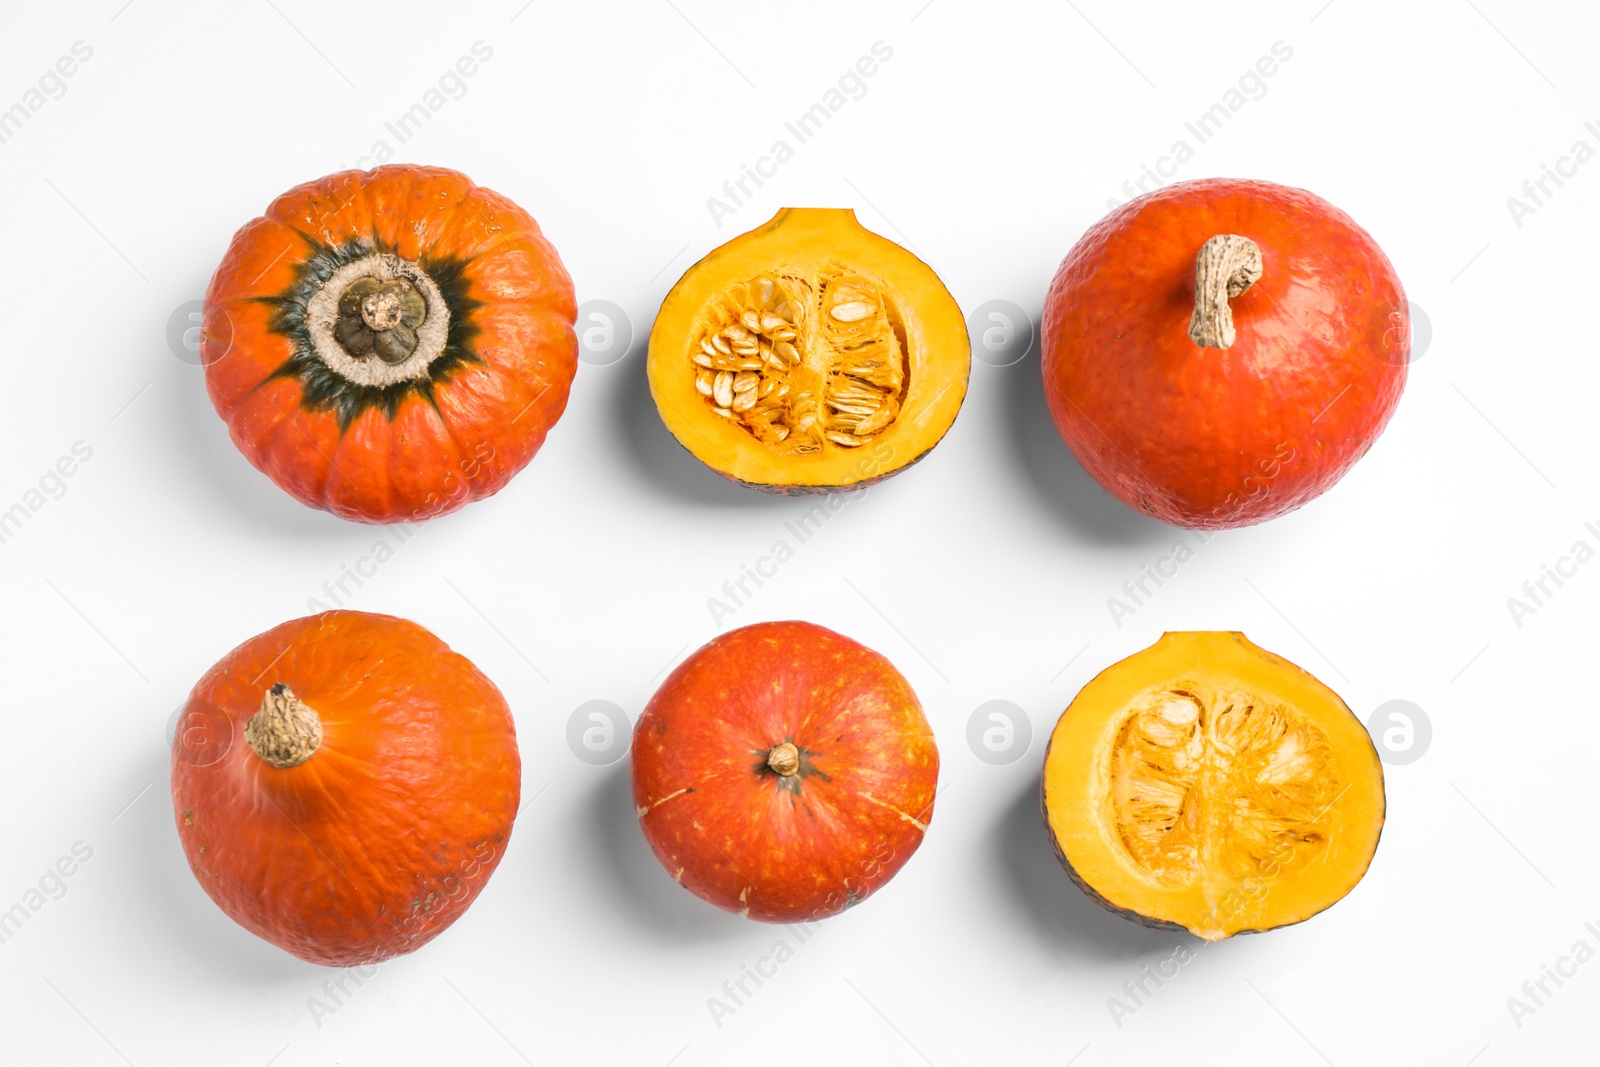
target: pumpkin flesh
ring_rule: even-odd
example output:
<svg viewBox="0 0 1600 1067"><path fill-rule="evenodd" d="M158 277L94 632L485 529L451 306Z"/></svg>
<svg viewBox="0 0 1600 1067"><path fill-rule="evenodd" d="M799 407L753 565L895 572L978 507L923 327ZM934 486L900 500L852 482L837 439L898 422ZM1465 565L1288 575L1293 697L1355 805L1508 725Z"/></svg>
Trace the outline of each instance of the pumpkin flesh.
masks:
<svg viewBox="0 0 1600 1067"><path fill-rule="evenodd" d="M908 250L862 227L848 209L784 209L764 226L724 244L687 271L664 302L651 333L648 373L652 395L665 425L691 454L728 478L777 492L814 492L869 484L909 466L933 447L950 427L964 398L971 358L961 311L933 271Z"/></svg>
<svg viewBox="0 0 1600 1067"><path fill-rule="evenodd" d="M1059 720L1047 749L1042 795L1045 817L1059 856L1075 880L1105 906L1149 925L1183 928L1208 941L1302 921L1341 899L1364 875L1376 847L1385 812L1381 766L1367 731L1337 696L1308 673L1233 633L1175 633L1103 672L1087 685Z"/></svg>

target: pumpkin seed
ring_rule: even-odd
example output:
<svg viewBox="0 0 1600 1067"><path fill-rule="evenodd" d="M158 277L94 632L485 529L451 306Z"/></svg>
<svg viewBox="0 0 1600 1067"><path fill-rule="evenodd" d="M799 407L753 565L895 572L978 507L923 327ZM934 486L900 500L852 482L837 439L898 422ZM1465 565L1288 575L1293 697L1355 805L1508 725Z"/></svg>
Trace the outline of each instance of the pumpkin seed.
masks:
<svg viewBox="0 0 1600 1067"><path fill-rule="evenodd" d="M707 324L691 357L696 368L695 389L719 415L732 420L757 439L786 453L811 454L832 447L857 448L895 424L905 379L905 355L890 320L880 286L866 278L823 271L820 275L766 274L729 289L706 310Z"/></svg>

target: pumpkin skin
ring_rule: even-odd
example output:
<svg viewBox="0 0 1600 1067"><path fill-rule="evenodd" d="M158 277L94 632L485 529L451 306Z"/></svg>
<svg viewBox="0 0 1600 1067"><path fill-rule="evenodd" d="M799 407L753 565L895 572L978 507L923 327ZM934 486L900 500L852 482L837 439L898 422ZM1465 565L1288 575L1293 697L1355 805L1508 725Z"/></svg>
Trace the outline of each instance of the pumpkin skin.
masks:
<svg viewBox="0 0 1600 1067"><path fill-rule="evenodd" d="M814 624L791 621L756 624L721 635L691 655L663 683L636 724L632 745L632 789L643 832L658 859L681 885L718 907L761 921L783 923L824 919L860 902L890 879L920 845L931 817L939 766L934 737L910 685L886 659L857 642Z"/></svg>
<svg viewBox="0 0 1600 1067"><path fill-rule="evenodd" d="M341 967L368 964L415 951L458 919L482 889L505 852L520 798L520 760L510 711L495 684L423 627L401 618L351 611L332 611L282 624L238 646L205 674L189 696L172 760L172 796L179 835L194 876L220 908L246 929L308 962ZM315 712L322 733L319 747L295 767L270 765L246 725L281 686Z"/></svg>
<svg viewBox="0 0 1600 1067"><path fill-rule="evenodd" d="M872 485L923 459L949 430L963 404L970 372L970 347L962 312L934 271L907 249L861 226L851 209L785 208L762 226L719 246L684 273L667 296L651 330L647 365L651 393L665 427L697 459L734 482L782 495L811 495ZM768 327L753 338L742 377L760 378L759 387L781 386L765 419L752 421L767 406L767 393L747 416L736 403L719 414L710 383L720 369L740 364L740 353L710 347L718 334L749 334L740 312L787 318L770 323L788 334L793 363L774 355L783 333ZM777 289L773 300L761 300L756 289L766 281ZM836 318L835 311L856 307L865 311L861 318Z"/></svg>
<svg viewBox="0 0 1600 1067"><path fill-rule="evenodd" d="M1334 692L1303 669L1255 645L1239 632L1167 633L1154 645L1108 668L1082 689L1054 728L1045 755L1040 802L1055 853L1075 883L1105 908L1145 926L1189 932L1208 941L1302 922L1342 899L1366 875L1386 818L1382 765L1365 727Z"/></svg>
<svg viewBox="0 0 1600 1067"><path fill-rule="evenodd" d="M454 170L412 165L387 165L367 172L341 172L287 191L236 234L206 293L200 354L210 398L245 458L302 503L362 522L416 521L440 515L500 490L532 458L565 408L577 361L574 288L555 250L526 211ZM367 276L412 289L412 313L380 329L364 329L368 308L343 304L339 296ZM372 344L406 335L415 348L374 352ZM341 339L343 326L353 326L351 348Z"/></svg>
<svg viewBox="0 0 1600 1067"><path fill-rule="evenodd" d="M1177 183L1124 204L1091 228L1064 259L1050 287L1044 312L1042 369L1046 396L1057 430L1087 471L1119 500L1164 522L1197 530L1249 526L1291 511L1326 491L1369 449L1390 418L1405 382L1410 345L1408 307L1400 280L1374 240L1344 213L1309 192L1264 182L1214 179ZM1228 301L1236 334L1229 347L1200 347L1188 332L1196 301L1197 255L1216 235L1242 235L1259 247L1260 277Z"/></svg>

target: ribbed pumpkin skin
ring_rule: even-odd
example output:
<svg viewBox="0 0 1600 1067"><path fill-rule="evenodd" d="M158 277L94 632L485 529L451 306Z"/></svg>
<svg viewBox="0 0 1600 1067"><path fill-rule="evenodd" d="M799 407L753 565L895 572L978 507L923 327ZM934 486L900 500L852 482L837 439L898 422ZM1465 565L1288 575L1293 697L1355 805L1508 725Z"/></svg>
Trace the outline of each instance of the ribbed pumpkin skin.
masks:
<svg viewBox="0 0 1600 1067"><path fill-rule="evenodd" d="M1344 212L1309 192L1265 182L1209 179L1174 184L1123 205L1089 229L1059 266L1045 303L1042 342L1043 385L1050 411L1062 437L1089 473L1123 503L1163 521L1196 530L1249 526L1291 511L1326 491L1369 449L1388 421L1403 389L1409 355L1408 308L1401 283L1378 244ZM1260 247L1264 268L1261 278L1230 303L1238 338L1230 349L1199 348L1187 334L1194 301L1196 255L1208 239L1223 233L1248 237Z"/></svg>
<svg viewBox="0 0 1600 1067"><path fill-rule="evenodd" d="M175 745L171 785L179 835L192 870L211 899L245 928L308 962L342 967L379 961L418 949L459 918L486 883L506 849L519 800L520 763L512 719L501 692L469 662L425 629L402 618L348 611L332 611L283 624L238 646L207 673L189 695L186 720L207 723L226 753L211 762L191 760ZM281 770L262 761L245 741L245 723L258 711L265 689L284 683L323 720L323 743L305 763Z"/></svg>
<svg viewBox="0 0 1600 1067"><path fill-rule="evenodd" d="M564 410L577 363L576 306L572 283L555 250L526 210L453 170L412 165L387 165L368 172L344 171L291 189L238 231L207 290L200 352L210 398L245 458L301 502L361 522L395 522L429 519L496 492L530 461ZM452 311L449 344L424 378L402 386L358 387L333 374L314 355L299 324L309 297L334 267L373 252L389 253L420 266L444 291Z"/></svg>
<svg viewBox="0 0 1600 1067"><path fill-rule="evenodd" d="M683 662L655 694L636 725L632 749L633 794L645 835L660 862L684 887L719 907L767 922L813 921L830 916L863 900L889 880L919 847L932 814L939 762L933 733L908 682L884 657L846 637L807 622L767 622L718 636ZM803 769L787 788L765 762L770 748L791 741L804 753Z"/></svg>

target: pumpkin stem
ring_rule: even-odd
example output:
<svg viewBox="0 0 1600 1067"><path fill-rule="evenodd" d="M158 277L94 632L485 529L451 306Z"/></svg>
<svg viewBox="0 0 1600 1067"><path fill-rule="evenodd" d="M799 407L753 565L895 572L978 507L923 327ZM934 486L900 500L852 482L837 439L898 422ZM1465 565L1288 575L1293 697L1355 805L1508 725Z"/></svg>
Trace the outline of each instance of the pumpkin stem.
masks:
<svg viewBox="0 0 1600 1067"><path fill-rule="evenodd" d="M776 773L784 777L791 777L798 773L800 766L800 755L797 746L790 742L784 742L770 749L767 759L767 766Z"/></svg>
<svg viewBox="0 0 1600 1067"><path fill-rule="evenodd" d="M1263 266L1259 247L1249 238L1231 234L1220 234L1212 237L1205 242L1196 257L1194 310L1188 332L1192 341L1199 347L1227 349L1235 342L1236 334L1229 299L1240 296L1262 276Z"/></svg>
<svg viewBox="0 0 1600 1067"><path fill-rule="evenodd" d="M388 365L404 363L416 350L420 341L418 330L428 318L428 303L416 286L403 277L383 279L373 275L363 275L350 282L338 296L338 318L333 327L332 336L350 357L361 360L376 356Z"/></svg>
<svg viewBox="0 0 1600 1067"><path fill-rule="evenodd" d="M310 758L321 744L323 736L321 720L315 711L296 697L286 684L279 683L272 686L265 695L260 710L245 724L245 737L252 750L266 763L280 769L296 767Z"/></svg>

